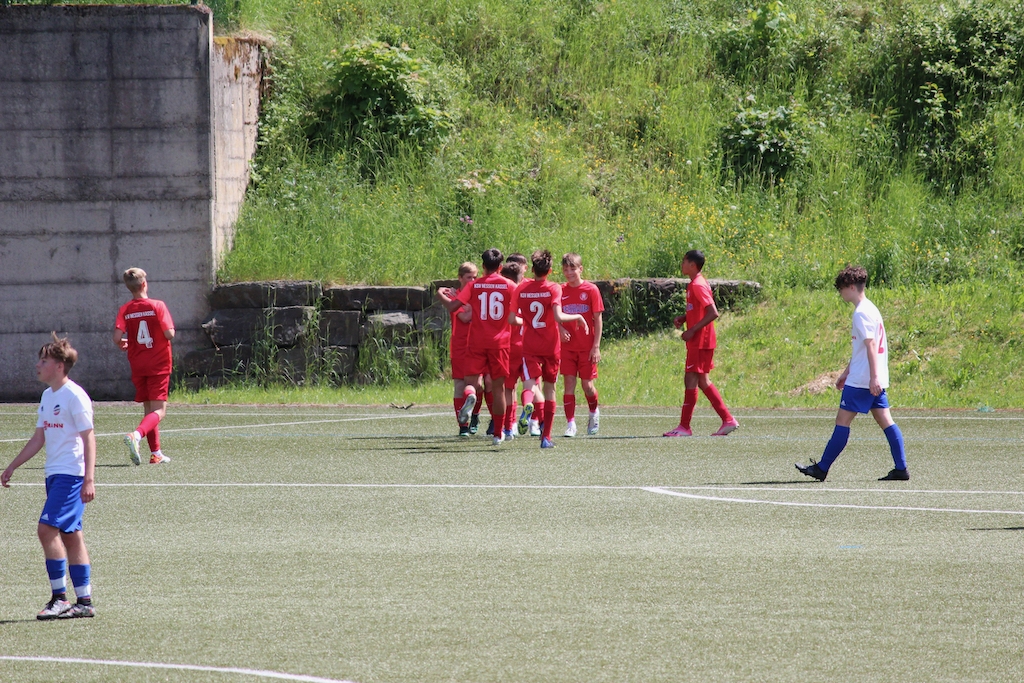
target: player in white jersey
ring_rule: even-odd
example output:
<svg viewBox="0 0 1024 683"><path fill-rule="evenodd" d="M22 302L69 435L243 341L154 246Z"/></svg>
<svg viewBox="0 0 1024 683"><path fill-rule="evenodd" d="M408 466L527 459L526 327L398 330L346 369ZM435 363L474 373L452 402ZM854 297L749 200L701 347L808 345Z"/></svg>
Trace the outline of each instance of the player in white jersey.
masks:
<svg viewBox="0 0 1024 683"><path fill-rule="evenodd" d="M893 469L879 480L886 481L904 481L909 479L902 433L892 419L886 390L889 384L888 359L888 343L882 318L878 309L865 295L867 272L862 266L848 266L836 277L835 286L843 300L855 305L852 328L852 354L850 362L834 384L842 393L833 434L819 462L812 461L809 465L795 464L801 473L820 481L825 480L831 466L845 448L849 438L851 424L858 413L871 413L887 438L894 463Z"/></svg>
<svg viewBox="0 0 1024 683"><path fill-rule="evenodd" d="M82 520L85 504L93 500L95 495L94 473L96 452L92 405L88 394L67 376L77 359L77 354L66 338L60 339L53 333L53 342L42 346L36 366L37 378L48 386L41 396L35 433L0 476L0 485L7 488L15 470L46 447L45 482L47 498L38 522L37 533L43 548L46 566L53 596L36 618L41 619L92 617L95 613L91 598L91 566L82 531ZM65 572L70 573L77 599L73 606L67 599Z"/></svg>

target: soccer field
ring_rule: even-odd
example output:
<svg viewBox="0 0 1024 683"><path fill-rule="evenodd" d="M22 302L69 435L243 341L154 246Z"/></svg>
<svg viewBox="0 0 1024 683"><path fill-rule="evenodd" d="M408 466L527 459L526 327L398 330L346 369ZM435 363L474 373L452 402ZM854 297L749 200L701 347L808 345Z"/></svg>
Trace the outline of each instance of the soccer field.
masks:
<svg viewBox="0 0 1024 683"><path fill-rule="evenodd" d="M801 476L792 462L818 456L831 432L832 412L738 412L741 429L726 438L665 439L656 436L677 423L677 410L606 407L599 437L558 438L565 420L556 420L556 449L543 451L528 437L494 449L484 436L457 439L449 408L173 406L162 426L163 449L174 461L167 466L131 466L120 436L135 425L141 411L130 404L95 404L98 439L97 494L85 513L85 532L92 558L96 619L36 622L49 592L35 527L43 500L43 454L17 471L10 489L0 491L0 681L354 681L358 683L677 681L1024 681L1024 467L1024 415L894 411L906 439L911 482L877 482L892 465L884 437L870 417L857 418L848 447L824 484ZM2 405L0 409L0 468L14 457L34 427L35 405ZM696 433L709 434L719 423L709 412L697 412Z"/></svg>

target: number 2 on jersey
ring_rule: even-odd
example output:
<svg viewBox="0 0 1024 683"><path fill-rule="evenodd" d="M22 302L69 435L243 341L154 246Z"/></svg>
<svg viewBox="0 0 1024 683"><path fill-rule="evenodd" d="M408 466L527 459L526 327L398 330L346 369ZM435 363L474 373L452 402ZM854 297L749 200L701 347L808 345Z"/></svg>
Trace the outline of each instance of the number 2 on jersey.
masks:
<svg viewBox="0 0 1024 683"><path fill-rule="evenodd" d="M154 341L150 333L148 325L145 320L140 320L136 340L138 344L146 346L148 348L153 348Z"/></svg>
<svg viewBox="0 0 1024 683"><path fill-rule="evenodd" d="M490 293L482 292L478 297L480 304L480 319L485 321L489 319L492 320L501 320L505 318L504 297L503 293L495 291Z"/></svg>
<svg viewBox="0 0 1024 683"><path fill-rule="evenodd" d="M544 315L545 309L544 305L538 301L534 301L530 303L529 309L533 313L532 326L535 329L539 329L546 328L546 323L541 319Z"/></svg>

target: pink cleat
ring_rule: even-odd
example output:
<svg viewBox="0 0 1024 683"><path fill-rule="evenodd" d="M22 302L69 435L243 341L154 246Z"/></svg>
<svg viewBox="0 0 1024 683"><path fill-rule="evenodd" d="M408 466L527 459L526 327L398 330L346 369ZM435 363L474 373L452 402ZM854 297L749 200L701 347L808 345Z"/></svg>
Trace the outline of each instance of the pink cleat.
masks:
<svg viewBox="0 0 1024 683"><path fill-rule="evenodd" d="M738 420L732 419L722 424L721 427L711 436L725 436L736 430L739 426Z"/></svg>
<svg viewBox="0 0 1024 683"><path fill-rule="evenodd" d="M692 431L688 428L681 425L674 428L674 429L663 434L664 437L687 437L692 436Z"/></svg>

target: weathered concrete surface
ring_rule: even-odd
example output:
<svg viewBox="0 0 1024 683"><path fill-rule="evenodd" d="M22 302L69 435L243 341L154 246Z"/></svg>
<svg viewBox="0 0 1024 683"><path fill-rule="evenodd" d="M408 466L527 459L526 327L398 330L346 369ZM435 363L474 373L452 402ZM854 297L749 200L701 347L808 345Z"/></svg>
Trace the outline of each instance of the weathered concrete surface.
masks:
<svg viewBox="0 0 1024 683"><path fill-rule="evenodd" d="M0 6L0 400L35 400L41 391L33 370L36 351L53 330L69 336L82 358L71 375L95 398L133 398L127 361L110 340L117 308L130 297L119 277L128 266L140 266L150 274L150 295L167 302L176 324L175 354L208 344L199 326L209 309L206 298L213 283L219 245L231 241L214 230L214 213L221 217L220 231L234 213L213 203L221 169L235 186L243 180L237 157L244 155L255 124L249 86L236 83L249 77L251 53L236 72L225 74L218 106L244 102L219 118L213 112L212 15L204 6L126 7L120 6ZM225 201L240 201L239 192L224 190ZM225 161L215 166L215 145Z"/></svg>

